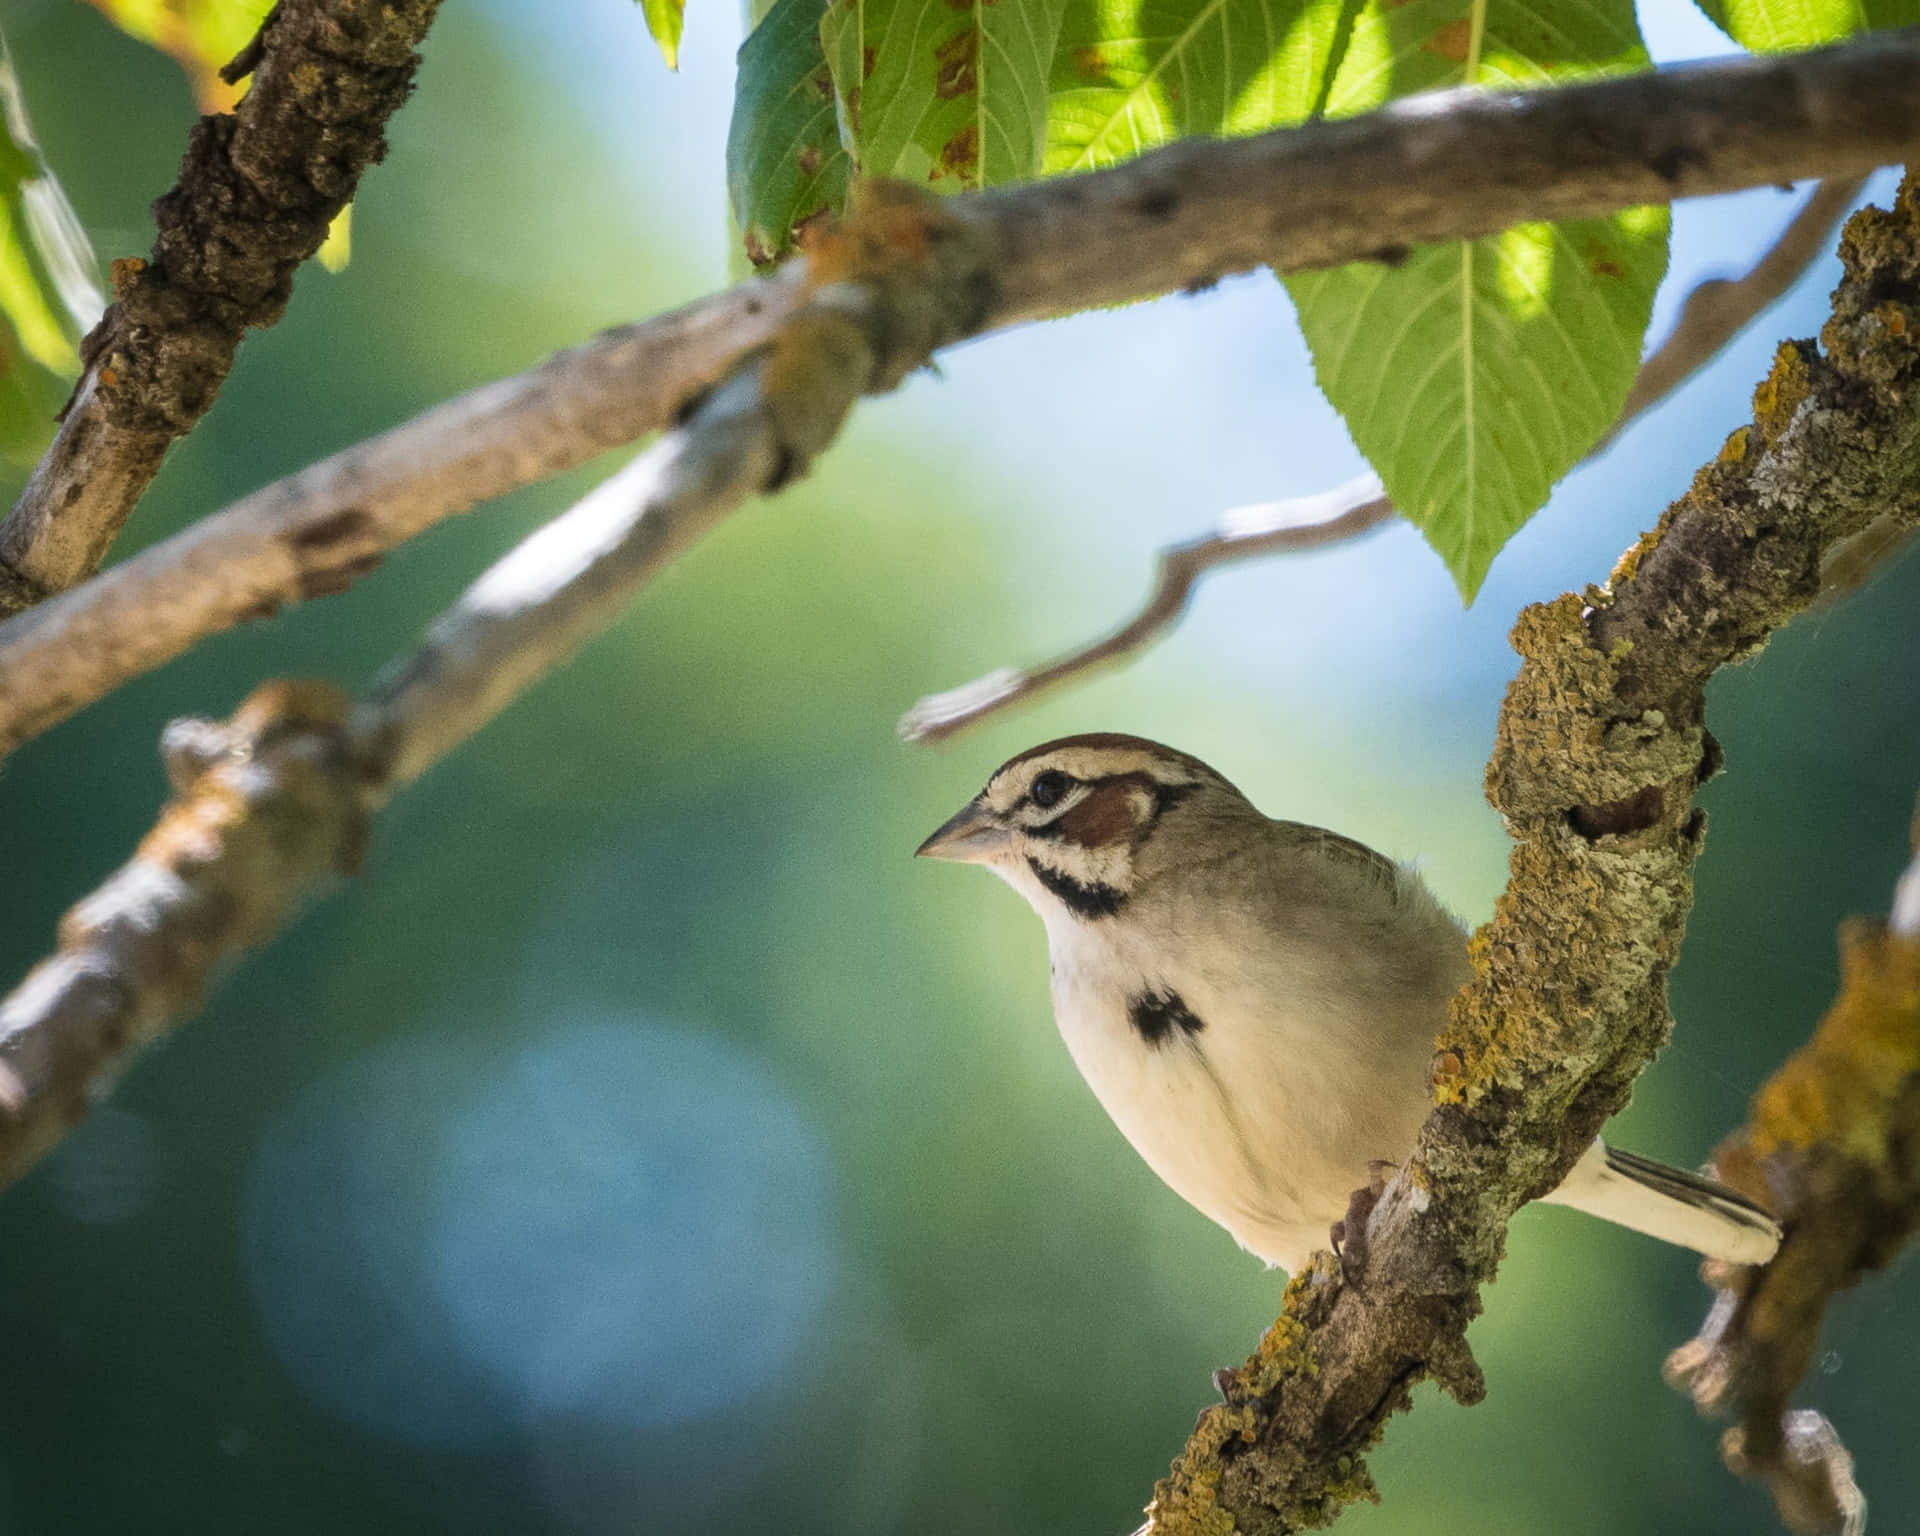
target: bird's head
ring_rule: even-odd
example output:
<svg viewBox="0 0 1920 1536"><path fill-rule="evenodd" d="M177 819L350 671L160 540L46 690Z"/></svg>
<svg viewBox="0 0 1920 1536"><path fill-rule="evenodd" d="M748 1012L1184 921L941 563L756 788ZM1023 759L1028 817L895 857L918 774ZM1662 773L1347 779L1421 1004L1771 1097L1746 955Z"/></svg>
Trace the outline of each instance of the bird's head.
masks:
<svg viewBox="0 0 1920 1536"><path fill-rule="evenodd" d="M1007 761L991 775L982 791L918 847L918 856L986 865L1022 893L1045 920L1064 912L1083 922L1097 922L1120 911L1164 865L1171 832L1185 822L1189 831L1221 814L1251 813L1251 808L1227 780L1196 758L1142 738L1104 733L1064 738L1037 746Z"/></svg>

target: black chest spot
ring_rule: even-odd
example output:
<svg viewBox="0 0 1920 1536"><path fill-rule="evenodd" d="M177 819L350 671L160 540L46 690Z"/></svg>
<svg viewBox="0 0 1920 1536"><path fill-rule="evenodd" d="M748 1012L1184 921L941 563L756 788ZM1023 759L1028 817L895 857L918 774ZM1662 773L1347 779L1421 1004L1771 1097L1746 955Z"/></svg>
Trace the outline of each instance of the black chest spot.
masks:
<svg viewBox="0 0 1920 1536"><path fill-rule="evenodd" d="M1152 989L1132 997L1128 1003L1128 1020L1145 1044L1157 1048L1164 1046L1177 1036L1187 1038L1198 1036L1205 1024L1188 1006L1180 994L1170 989Z"/></svg>

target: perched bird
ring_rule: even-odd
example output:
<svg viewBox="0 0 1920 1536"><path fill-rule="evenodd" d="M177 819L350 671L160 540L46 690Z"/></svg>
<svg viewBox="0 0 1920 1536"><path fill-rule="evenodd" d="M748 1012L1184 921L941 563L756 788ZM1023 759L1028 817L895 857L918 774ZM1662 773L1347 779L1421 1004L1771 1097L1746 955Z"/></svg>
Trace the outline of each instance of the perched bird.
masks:
<svg viewBox="0 0 1920 1536"><path fill-rule="evenodd" d="M1075 1063L1110 1116L1160 1178L1257 1256L1292 1270L1326 1241L1373 1165L1402 1161L1430 1107L1427 1073L1450 999L1470 973L1463 932L1413 872L1341 834L1264 816L1227 779L1191 756L1138 737L1096 733L1047 742L1005 762L977 796L919 846L920 856L985 865L1025 896L1048 930L1055 1018ZM1765 1263L1779 1244L1780 1227L1762 1208L1712 1181L1595 1143L1548 1199L1735 1264Z"/></svg>

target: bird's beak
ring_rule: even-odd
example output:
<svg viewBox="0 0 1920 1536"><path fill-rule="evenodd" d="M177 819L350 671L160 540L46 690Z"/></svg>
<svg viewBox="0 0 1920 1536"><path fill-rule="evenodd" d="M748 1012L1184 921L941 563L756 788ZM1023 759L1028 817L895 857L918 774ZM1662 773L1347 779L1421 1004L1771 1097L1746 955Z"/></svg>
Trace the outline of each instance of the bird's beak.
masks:
<svg viewBox="0 0 1920 1536"><path fill-rule="evenodd" d="M940 827L918 847L915 856L960 862L985 863L992 861L1009 844L1010 834L977 797Z"/></svg>

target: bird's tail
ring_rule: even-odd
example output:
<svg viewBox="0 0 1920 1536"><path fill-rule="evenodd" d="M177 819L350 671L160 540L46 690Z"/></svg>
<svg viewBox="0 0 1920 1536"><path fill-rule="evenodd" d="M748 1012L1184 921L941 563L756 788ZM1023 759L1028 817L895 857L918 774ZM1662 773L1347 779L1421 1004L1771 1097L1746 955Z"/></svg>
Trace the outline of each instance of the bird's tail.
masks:
<svg viewBox="0 0 1920 1536"><path fill-rule="evenodd" d="M1559 1188L1544 1198L1732 1264L1764 1265L1775 1253L1782 1235L1779 1223L1755 1202L1710 1179L1612 1148L1597 1139Z"/></svg>

